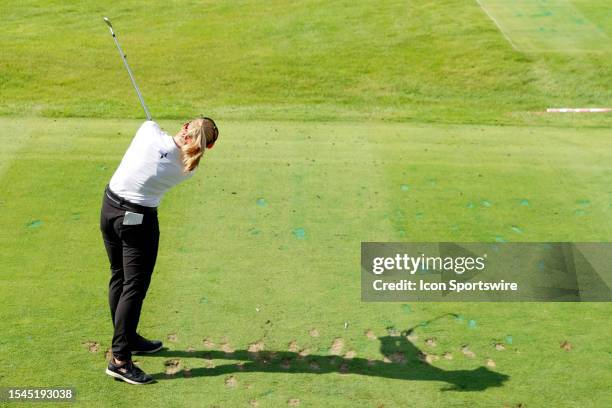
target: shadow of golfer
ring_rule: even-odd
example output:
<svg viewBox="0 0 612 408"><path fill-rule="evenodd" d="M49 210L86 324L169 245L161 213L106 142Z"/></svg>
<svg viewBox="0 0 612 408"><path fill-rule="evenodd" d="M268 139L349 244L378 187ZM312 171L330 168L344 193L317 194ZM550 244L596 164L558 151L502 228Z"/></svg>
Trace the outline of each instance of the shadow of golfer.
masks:
<svg viewBox="0 0 612 408"><path fill-rule="evenodd" d="M170 358L204 358L212 360L224 359L241 360L241 363L218 365L213 367L192 368L184 375L169 376L164 373L156 373L152 375L157 381L187 377L216 376L239 372L328 374L329 373L353 374L401 380L446 382L449 386L443 391L481 391L491 387L500 387L510 376L492 371L485 367L469 370L444 370L431 365L423 360L424 353L408 340L406 335L380 337L380 351L386 357L384 361L359 358L348 359L340 356L318 355L303 356L298 353L289 351L268 351L250 352L246 350L237 350L232 353L227 353L219 350L201 351L182 351L162 350L157 355Z"/></svg>

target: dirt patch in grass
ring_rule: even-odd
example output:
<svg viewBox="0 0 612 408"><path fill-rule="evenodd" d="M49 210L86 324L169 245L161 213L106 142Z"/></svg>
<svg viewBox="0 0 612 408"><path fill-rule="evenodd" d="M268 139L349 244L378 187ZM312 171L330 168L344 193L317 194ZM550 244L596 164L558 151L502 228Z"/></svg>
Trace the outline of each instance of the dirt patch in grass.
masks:
<svg viewBox="0 0 612 408"><path fill-rule="evenodd" d="M331 347L330 348L330 354L335 355L340 355L344 346L344 340L341 338L335 338L332 343Z"/></svg>
<svg viewBox="0 0 612 408"><path fill-rule="evenodd" d="M288 351L296 353L299 352L300 349L296 341L291 341L288 345Z"/></svg>
<svg viewBox="0 0 612 408"><path fill-rule="evenodd" d="M564 341L560 343L560 348L566 351L570 351L573 349L573 345L567 341Z"/></svg>
<svg viewBox="0 0 612 408"><path fill-rule="evenodd" d="M206 368L211 368L211 369L216 367L216 366L213 360L209 358L205 357L204 359L204 363Z"/></svg>
<svg viewBox="0 0 612 408"><path fill-rule="evenodd" d="M440 357L438 355L431 353L424 352L420 352L417 356L419 360L420 360L429 364L431 364L436 361L438 361Z"/></svg>
<svg viewBox="0 0 612 408"><path fill-rule="evenodd" d="M461 351L466 357L473 358L477 355L472 351L471 351L467 345L463 345L461 348Z"/></svg>
<svg viewBox="0 0 612 408"><path fill-rule="evenodd" d="M235 376L228 376L230 377L225 378L224 383L227 387L232 388L233 388L237 387L237 380Z"/></svg>
<svg viewBox="0 0 612 408"><path fill-rule="evenodd" d="M225 343L221 344L221 349L226 355L230 355L234 353L235 349L228 343Z"/></svg>
<svg viewBox="0 0 612 408"><path fill-rule="evenodd" d="M365 333L366 337L371 340L376 340L377 338L377 337L374 332L370 329L368 329Z"/></svg>
<svg viewBox="0 0 612 408"><path fill-rule="evenodd" d="M167 335L167 340L171 342L176 342L178 341L178 337L176 333L172 333Z"/></svg>
<svg viewBox="0 0 612 408"><path fill-rule="evenodd" d="M248 345L248 352L253 353L257 353L264 350L266 348L262 340L256 342Z"/></svg>
<svg viewBox="0 0 612 408"><path fill-rule="evenodd" d="M309 335L312 337L319 337L319 331L315 328L311 328L313 329L309 330Z"/></svg>
<svg viewBox="0 0 612 408"><path fill-rule="evenodd" d="M204 340L203 338L203 344L205 348L210 349L215 347L215 343L209 338L205 338Z"/></svg>
<svg viewBox="0 0 612 408"><path fill-rule="evenodd" d="M87 350L92 353L95 353L99 351L100 345L98 342L92 341L88 341L83 343L82 344L86 346Z"/></svg>
<svg viewBox="0 0 612 408"><path fill-rule="evenodd" d="M401 352L394 352L384 357L383 361L388 362L390 362L398 364L406 364L407 359L406 358L405 354Z"/></svg>
<svg viewBox="0 0 612 408"><path fill-rule="evenodd" d="M180 359L169 359L164 362L165 370L165 375L168 377L174 377L178 372L180 369Z"/></svg>

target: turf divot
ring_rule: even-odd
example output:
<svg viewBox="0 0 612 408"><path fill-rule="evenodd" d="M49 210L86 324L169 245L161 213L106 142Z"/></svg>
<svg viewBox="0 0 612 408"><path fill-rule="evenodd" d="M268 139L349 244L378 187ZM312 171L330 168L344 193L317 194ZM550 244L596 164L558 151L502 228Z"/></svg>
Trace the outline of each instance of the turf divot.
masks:
<svg viewBox="0 0 612 408"><path fill-rule="evenodd" d="M461 347L461 353L467 357L472 358L476 357L476 354L472 351L471 351L467 345L465 345Z"/></svg>
<svg viewBox="0 0 612 408"><path fill-rule="evenodd" d="M164 362L165 370L165 375L168 377L173 377L179 372L180 368L180 363L181 363L180 359L169 359Z"/></svg>
<svg viewBox="0 0 612 408"><path fill-rule="evenodd" d="M238 384L238 382L235 376L231 375L233 376L226 377L224 381L225 386L229 388L236 388Z"/></svg>
<svg viewBox="0 0 612 408"><path fill-rule="evenodd" d="M341 338L335 338L333 341L329 351L331 355L340 355L344 346L344 340Z"/></svg>
<svg viewBox="0 0 612 408"><path fill-rule="evenodd" d="M100 345L98 342L92 341L88 341L83 343L82 344L86 346L87 350L92 353L95 353L99 351Z"/></svg>

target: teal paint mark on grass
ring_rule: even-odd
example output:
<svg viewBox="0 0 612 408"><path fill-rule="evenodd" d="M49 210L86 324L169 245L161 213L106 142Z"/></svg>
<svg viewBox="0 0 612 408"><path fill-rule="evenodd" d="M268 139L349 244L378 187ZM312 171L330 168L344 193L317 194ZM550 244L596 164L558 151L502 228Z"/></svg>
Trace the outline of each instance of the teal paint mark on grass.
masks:
<svg viewBox="0 0 612 408"><path fill-rule="evenodd" d="M466 208L470 209L475 208L475 206L473 202L468 202L468 205L467 203Z"/></svg>
<svg viewBox="0 0 612 408"><path fill-rule="evenodd" d="M256 204L260 207L266 207L267 205L267 203L265 199L263 198L258 198L256 202Z"/></svg>
<svg viewBox="0 0 612 408"><path fill-rule="evenodd" d="M512 226L511 228L514 232L522 234L523 232L523 231L520 227L516 226Z"/></svg>
<svg viewBox="0 0 612 408"><path fill-rule="evenodd" d="M586 211L582 209L577 209L579 210L575 210L574 214L577 216L582 216L586 215Z"/></svg>
<svg viewBox="0 0 612 408"><path fill-rule="evenodd" d="M472 319L468 321L468 327L471 328L476 328L477 326L477 321Z"/></svg>
<svg viewBox="0 0 612 408"><path fill-rule="evenodd" d="M529 200L525 199L521 199L523 200L520 200L519 204L522 206L528 206L530 205Z"/></svg>
<svg viewBox="0 0 612 408"><path fill-rule="evenodd" d="M488 208L492 206L492 203L490 201L486 200L482 200L481 203L482 206Z"/></svg>
<svg viewBox="0 0 612 408"><path fill-rule="evenodd" d="M508 242L501 236L495 236L495 239L494 237L495 242L497 242L501 243Z"/></svg>
<svg viewBox="0 0 612 408"><path fill-rule="evenodd" d="M536 14L534 14L530 17L537 17L535 18L544 17L549 17L553 15L554 14L550 11L544 11L544 12Z"/></svg>
<svg viewBox="0 0 612 408"><path fill-rule="evenodd" d="M580 199L576 201L577 204L584 207L589 206L591 203L591 201L587 199Z"/></svg>
<svg viewBox="0 0 612 408"><path fill-rule="evenodd" d="M460 315L457 315L455 318L455 320L462 323L464 320L464 316Z"/></svg>
<svg viewBox="0 0 612 408"><path fill-rule="evenodd" d="M513 336L509 335L508 334L505 338L505 339L506 344L510 344L509 345L513 344Z"/></svg>
<svg viewBox="0 0 612 408"><path fill-rule="evenodd" d="M299 239L304 239L306 235L305 229L300 227L299 228L295 228L292 232L295 237Z"/></svg>
<svg viewBox="0 0 612 408"><path fill-rule="evenodd" d="M41 227L43 223L41 220L34 220L25 225L29 228L33 228L32 229Z"/></svg>
<svg viewBox="0 0 612 408"><path fill-rule="evenodd" d="M410 186L407 184L402 184L400 187L401 191L406 192L410 190Z"/></svg>

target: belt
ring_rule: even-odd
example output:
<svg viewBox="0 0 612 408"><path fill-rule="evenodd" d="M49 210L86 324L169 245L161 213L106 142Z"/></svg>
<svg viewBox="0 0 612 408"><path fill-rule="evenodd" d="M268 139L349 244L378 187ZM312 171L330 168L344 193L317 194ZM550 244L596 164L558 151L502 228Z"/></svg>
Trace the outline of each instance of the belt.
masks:
<svg viewBox="0 0 612 408"><path fill-rule="evenodd" d="M112 201L118 205L132 211L142 213L157 213L157 207L151 207L139 205L126 200L118 195L112 191L108 185L107 185L105 189L105 195Z"/></svg>

